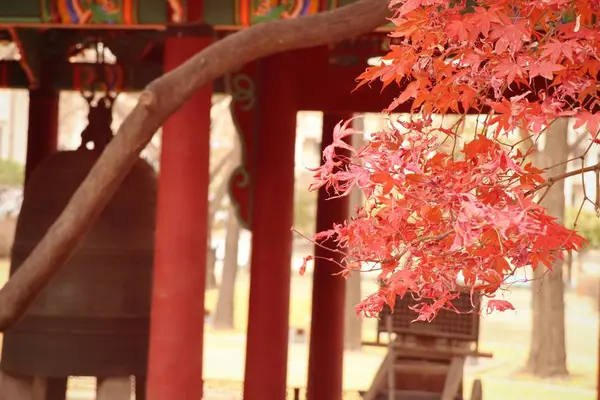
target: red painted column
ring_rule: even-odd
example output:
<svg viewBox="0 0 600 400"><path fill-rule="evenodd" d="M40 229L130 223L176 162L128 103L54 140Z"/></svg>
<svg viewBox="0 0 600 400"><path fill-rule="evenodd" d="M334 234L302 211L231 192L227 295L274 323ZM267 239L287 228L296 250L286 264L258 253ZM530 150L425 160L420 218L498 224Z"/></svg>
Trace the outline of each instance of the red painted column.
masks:
<svg viewBox="0 0 600 400"><path fill-rule="evenodd" d="M315 245L315 257L313 282L312 306L307 393L307 400L320 400L341 399L343 387L344 322L345 312L345 293L346 283L343 277L334 274L340 272L339 267L333 262L321 259L318 257L331 258L339 262L343 255L328 251ZM349 197L327 200L328 196L325 190L321 189L318 194L317 219L317 233L331 228L334 223L342 223L348 216ZM333 141L333 131L336 124L342 120L351 119L351 114L334 114L324 113L323 120L322 150ZM335 244L331 241L322 243L331 248L335 248Z"/></svg>
<svg viewBox="0 0 600 400"><path fill-rule="evenodd" d="M244 392L244 400L280 400L285 398L287 371L288 339L292 238L294 180L294 158L296 119L296 108L292 88L294 79L290 74L294 67L290 54L280 54L261 61L261 69L259 87L259 132L254 181L254 193L252 215L252 256Z"/></svg>
<svg viewBox="0 0 600 400"><path fill-rule="evenodd" d="M210 116L212 88L210 84L197 93L164 124L159 179L150 339L147 396L148 400L198 400L202 398L203 388L202 379L204 319L204 296L207 241L207 211L208 205ZM168 72L211 43L210 38L189 36L178 37L170 36L165 39L164 56L164 66Z"/></svg>
<svg viewBox="0 0 600 400"><path fill-rule="evenodd" d="M38 88L29 92L29 104L28 135L25 172L25 180L27 180L31 173L44 158L57 151L58 137L59 93L52 86L52 74L49 66L47 66L42 69L40 84Z"/></svg>

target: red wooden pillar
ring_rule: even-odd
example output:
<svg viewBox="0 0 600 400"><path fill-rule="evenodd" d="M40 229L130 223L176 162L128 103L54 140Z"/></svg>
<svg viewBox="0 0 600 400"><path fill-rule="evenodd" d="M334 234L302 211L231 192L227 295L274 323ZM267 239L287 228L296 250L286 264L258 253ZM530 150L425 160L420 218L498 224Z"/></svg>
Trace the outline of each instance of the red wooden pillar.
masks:
<svg viewBox="0 0 600 400"><path fill-rule="evenodd" d="M244 400L280 400L285 398L287 371L288 339L292 238L294 178L294 158L296 119L296 108L292 88L294 80L290 73L294 66L289 54L280 54L261 61L259 96L259 131L254 180L252 212L252 255L244 391Z"/></svg>
<svg viewBox="0 0 600 400"><path fill-rule="evenodd" d="M150 339L147 396L148 400L201 399L203 390L202 380L205 276L207 244L207 216L208 200L210 117L212 86L208 85L199 91L164 124L159 179ZM168 72L210 44L213 39L197 36L170 36L165 39L164 52L164 66Z"/></svg>
<svg viewBox="0 0 600 400"><path fill-rule="evenodd" d="M25 180L27 180L31 173L44 158L57 151L58 137L59 93L52 86L52 76L51 71L48 66L43 69L39 87L29 92L29 104L28 135L25 172Z"/></svg>
<svg viewBox="0 0 600 400"><path fill-rule="evenodd" d="M328 251L315 245L315 259L313 281L312 308L307 393L307 400L320 400L341 399L343 386L344 321L345 313L345 293L346 281L340 276L333 276L341 269L334 263L320 258L332 258L339 262L342 258L341 254ZM323 231L331 228L334 223L342 223L348 216L348 197L344 197L333 200L327 200L329 196L323 188L318 192L317 223L317 231ZM352 114L336 114L324 113L323 120L322 150L333 141L333 131L336 124L342 120L351 119ZM335 243L324 243L329 247L335 247Z"/></svg>

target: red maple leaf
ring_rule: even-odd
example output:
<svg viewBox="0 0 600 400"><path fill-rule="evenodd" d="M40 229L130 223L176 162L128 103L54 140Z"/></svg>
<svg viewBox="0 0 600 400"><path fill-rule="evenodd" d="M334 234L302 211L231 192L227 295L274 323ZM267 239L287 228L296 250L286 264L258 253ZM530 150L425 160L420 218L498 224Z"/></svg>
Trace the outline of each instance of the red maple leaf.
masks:
<svg viewBox="0 0 600 400"><path fill-rule="evenodd" d="M590 134L595 141L599 133L600 125L600 112L592 113L588 111L582 111L575 116L575 120L574 129L578 129L585 126Z"/></svg>
<svg viewBox="0 0 600 400"><path fill-rule="evenodd" d="M523 78L526 73L522 62L516 62L512 57L508 57L502 59L499 64L494 67L494 77L499 78L506 78L507 84L509 85L513 83L516 77Z"/></svg>
<svg viewBox="0 0 600 400"><path fill-rule="evenodd" d="M387 112L406 102L414 113L409 121L401 121L371 135L366 146L352 150L344 140L353 133L348 123L336 126L334 143L324 150L323 165L314 169L313 189L324 187L347 196L353 189L363 191L365 202L355 216L316 235L314 241L326 240L345 253L343 276L365 264L380 269L377 289L356 307L360 316L375 317L386 303L393 305L397 297L409 294L417 299L416 320L429 321L442 309L449 309L462 288L458 283L460 276L470 292L493 298L505 285L506 278L524 268L553 267L568 251L580 249L586 240L551 217L536 201L538 193L564 177L545 178L547 172L527 162L534 145L521 152L500 133L520 129L528 133L519 143L536 142L555 118L574 117L576 128L587 127L597 144L600 127L600 86L597 79L600 72L599 27L594 22L600 9L598 0L546 0L542 3L529 0L478 0L475 8L462 1L430 0L391 0L395 28L390 35L397 40L385 57L386 64L369 68L359 77L359 85L381 80L383 88L396 82L398 93ZM475 135L462 133L461 122L468 111L485 115L478 123ZM434 125L434 114L463 113L454 127ZM514 308L505 300L489 300L484 311L502 311ZM462 149L446 142L461 138ZM574 22L563 22L565 15L577 15Z"/></svg>
<svg viewBox="0 0 600 400"><path fill-rule="evenodd" d="M474 35L477 34L477 35L481 34L484 38L488 37L492 23L493 15L490 11L483 7L474 7L474 13L470 14L467 14L467 18L470 23L473 27L470 34ZM470 40L474 40L477 38L472 36Z"/></svg>
<svg viewBox="0 0 600 400"><path fill-rule="evenodd" d="M566 41L560 41L556 38L552 38L550 42L542 46L543 51L540 58L548 58L551 63L556 63L560 61L562 57L566 57L570 62L574 62L573 57L574 50L578 43L572 40Z"/></svg>
<svg viewBox="0 0 600 400"><path fill-rule="evenodd" d="M488 313L490 313L494 311L500 311L500 312L508 310L515 310L514 306L509 302L505 300L489 300L487 303L486 308Z"/></svg>
<svg viewBox="0 0 600 400"><path fill-rule="evenodd" d="M513 24L501 25L496 26L492 31L490 35L491 39L496 39L495 52L498 56L508 50L513 54L517 52L521 49L525 42L528 42L531 36L531 33L528 27L527 21L521 20Z"/></svg>
<svg viewBox="0 0 600 400"><path fill-rule="evenodd" d="M557 64L550 61L543 61L538 63L532 64L529 69L529 76L530 80L537 76L541 76L551 81L554 77L554 72L560 71L565 69L564 65Z"/></svg>
<svg viewBox="0 0 600 400"><path fill-rule="evenodd" d="M471 24L464 19L461 15L455 15L452 20L446 23L445 30L446 33L451 40L466 41L471 37L470 33L474 28Z"/></svg>

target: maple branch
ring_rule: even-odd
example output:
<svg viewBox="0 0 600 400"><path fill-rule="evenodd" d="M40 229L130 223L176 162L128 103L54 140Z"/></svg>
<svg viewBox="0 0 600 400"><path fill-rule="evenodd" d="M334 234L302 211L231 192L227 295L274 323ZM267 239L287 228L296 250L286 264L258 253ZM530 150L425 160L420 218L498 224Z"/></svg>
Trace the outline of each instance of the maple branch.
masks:
<svg viewBox="0 0 600 400"><path fill-rule="evenodd" d="M329 44L352 38L384 25L389 14L388 0L360 0L354 3L331 11L295 18L259 24L238 32L216 42L194 56L177 68L167 73L149 84L139 97L138 104L123 122L115 136L72 197L62 213L27 258L0 291L0 331L4 331L19 318L45 285L58 271L99 216L137 160L140 153L151 139L158 128L200 88L235 68L263 57L287 51Z"/></svg>
<svg viewBox="0 0 600 400"><path fill-rule="evenodd" d="M556 182L575 176L582 174L588 173L589 172L600 171L600 162L591 166L578 168L567 172L562 174L547 178L546 182L537 186L537 187L528 193L531 193L537 191L543 188L552 186Z"/></svg>
<svg viewBox="0 0 600 400"><path fill-rule="evenodd" d="M570 177L589 172L596 171L600 170L600 162L598 163L587 167L583 167L552 177L548 178L548 181L552 180L552 184L556 182Z"/></svg>
<svg viewBox="0 0 600 400"><path fill-rule="evenodd" d="M311 243L325 250L345 256L348 255L343 251L336 248L331 248L326 246L321 243L317 242L317 240L309 237L303 234L296 229L292 227L291 231L297 234Z"/></svg>
<svg viewBox="0 0 600 400"><path fill-rule="evenodd" d="M442 240L446 238L454 232L454 230L450 230L441 234L435 235L426 236L414 239L407 244L409 245L413 245L421 243L425 243L433 241L438 241ZM396 262L399 262L406 253L408 249L408 246L399 254L395 256L385 259L380 260L364 259L354 259L353 262L365 262L379 264L384 264ZM368 270L360 270L360 272L371 272L377 270L379 270L374 267Z"/></svg>

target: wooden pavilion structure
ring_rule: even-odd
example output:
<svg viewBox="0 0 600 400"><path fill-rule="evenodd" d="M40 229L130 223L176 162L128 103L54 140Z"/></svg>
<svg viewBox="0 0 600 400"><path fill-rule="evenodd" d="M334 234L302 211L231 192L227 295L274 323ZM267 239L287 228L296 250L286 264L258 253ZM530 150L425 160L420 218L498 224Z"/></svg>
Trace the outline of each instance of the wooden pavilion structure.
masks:
<svg viewBox="0 0 600 400"><path fill-rule="evenodd" d="M368 59L386 52L386 28L336 45L278 54L244 66L201 90L164 125L159 184L149 356L146 397L151 400L202 399L204 296L206 257L210 112L212 93L227 92L233 96L232 112L243 146L242 164L231 177L230 190L242 225L253 232L244 400L280 400L285 398L287 363L292 234L295 127L298 110L323 111L323 146L331 142L334 124L358 112L379 112L389 104L393 95L363 88L351 94L357 76L364 71ZM321 12L348 4L349 0L0 0L0 40L15 42L21 58L0 61L0 87L30 89L29 127L26 170L28 175L44 158L57 151L58 95L61 90L88 90L98 73L97 65L69 62L70 57L83 49L82 45L92 38L105 44L116 57L116 63L103 65L104 75L110 77L113 90L139 92L152 80L173 69L194 54L235 31L260 22ZM344 280L331 275L328 265L315 264L308 381L308 400L338 400L342 394ZM347 216L347 202L343 199L326 202L319 196L317 229L323 229ZM61 393L45 399L65 399Z"/></svg>
<svg viewBox="0 0 600 400"><path fill-rule="evenodd" d="M340 44L276 55L247 65L200 91L164 125L159 182L147 392L149 400L202 399L204 296L206 257L210 111L212 93L228 92L233 96L232 111L243 145L242 165L231 176L231 192L241 223L253 232L244 400L279 400L285 398L288 340L293 201L296 114L300 110L323 111L323 146L331 142L334 124L356 112L381 112L392 98L367 88L351 94L356 78L366 67L368 58L384 54L387 38L384 29ZM98 72L97 65L69 62L91 37L104 43L116 57L116 63L103 65L104 75L110 77L113 90L139 92L151 81L217 40L255 23L319 12L348 4L352 0L287 0L21 0L0 2L0 40L16 42L21 58L0 61L0 87L30 89L29 127L26 170L28 174L46 157L57 150L58 93L62 90L86 90L92 85ZM330 267L315 265L308 387L309 400L339 399L342 393L344 280L331 275ZM325 202L320 195L318 207L318 229L323 229L347 216L347 203L343 200Z"/></svg>

